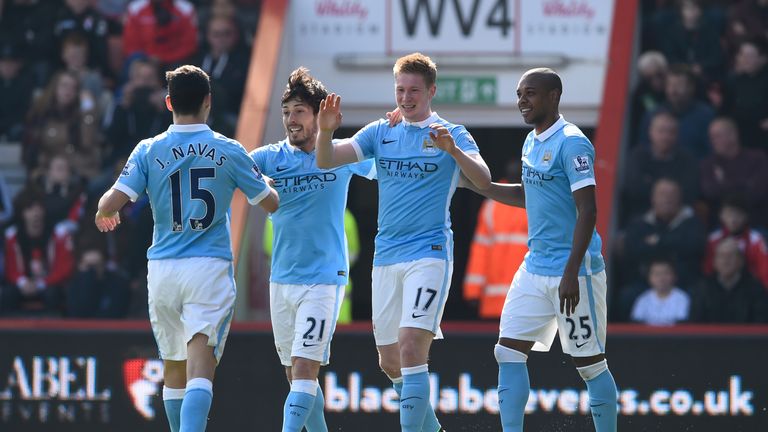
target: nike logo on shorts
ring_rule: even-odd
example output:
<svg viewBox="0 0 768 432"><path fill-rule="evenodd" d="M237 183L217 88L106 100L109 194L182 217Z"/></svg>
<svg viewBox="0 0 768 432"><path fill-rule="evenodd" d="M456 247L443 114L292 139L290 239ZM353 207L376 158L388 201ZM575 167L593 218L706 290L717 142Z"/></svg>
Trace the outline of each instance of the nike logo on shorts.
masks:
<svg viewBox="0 0 768 432"><path fill-rule="evenodd" d="M291 403L290 405L289 403L289 407L296 407L301 408L307 410L308 408L298 405L294 404Z"/></svg>
<svg viewBox="0 0 768 432"><path fill-rule="evenodd" d="M580 348L588 343L590 341L587 341L581 344L577 343L575 343L576 348Z"/></svg>
<svg viewBox="0 0 768 432"><path fill-rule="evenodd" d="M417 315L414 311L414 313L412 313L412 318L418 318L426 316L428 314L421 314Z"/></svg>
<svg viewBox="0 0 768 432"><path fill-rule="evenodd" d="M306 347L313 347L318 345L320 344L308 344L307 342L303 342L303 346Z"/></svg>
<svg viewBox="0 0 768 432"><path fill-rule="evenodd" d="M382 144L387 144L398 141L396 140L389 140L383 139L382 142Z"/></svg>

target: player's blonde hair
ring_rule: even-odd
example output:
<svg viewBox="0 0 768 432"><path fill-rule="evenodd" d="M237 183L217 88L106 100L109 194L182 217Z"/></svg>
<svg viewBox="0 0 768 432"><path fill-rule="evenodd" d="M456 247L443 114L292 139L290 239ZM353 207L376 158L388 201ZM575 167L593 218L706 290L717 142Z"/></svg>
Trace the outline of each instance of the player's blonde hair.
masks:
<svg viewBox="0 0 768 432"><path fill-rule="evenodd" d="M423 77L428 88L436 83L437 67L430 57L418 52L417 52L399 58L392 69L396 78L398 74L405 73L418 74L423 76Z"/></svg>

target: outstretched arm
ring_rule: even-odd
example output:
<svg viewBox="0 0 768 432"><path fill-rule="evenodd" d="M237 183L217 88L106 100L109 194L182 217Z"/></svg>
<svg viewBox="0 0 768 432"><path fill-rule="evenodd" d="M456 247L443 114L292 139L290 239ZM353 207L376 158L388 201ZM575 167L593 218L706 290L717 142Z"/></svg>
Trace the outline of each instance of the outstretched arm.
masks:
<svg viewBox="0 0 768 432"><path fill-rule="evenodd" d="M435 143L437 147L451 155L455 160L462 172L477 190L487 190L491 185L491 177L489 169L483 159L479 154L475 154L469 155L456 145L453 137L448 129L439 124L435 123L429 126L431 127L430 137Z"/></svg>
<svg viewBox="0 0 768 432"><path fill-rule="evenodd" d="M468 189L485 197L504 204L521 208L525 208L525 192L522 184L512 184L491 182L489 189L481 190L476 187L462 174L458 186Z"/></svg>
<svg viewBox="0 0 768 432"><path fill-rule="evenodd" d="M321 101L318 116L318 128L319 130L316 145L316 158L317 166L322 169L328 169L351 163L358 162L358 155L351 141L347 141L334 145L332 142L334 132L341 125L342 115L340 109L340 103L341 97L334 93L327 96L325 100Z"/></svg>
<svg viewBox="0 0 768 432"><path fill-rule="evenodd" d="M128 195L121 191L111 188L100 199L98 205L98 210L95 216L95 223L100 232L106 232L114 230L120 223L119 211L130 199Z"/></svg>

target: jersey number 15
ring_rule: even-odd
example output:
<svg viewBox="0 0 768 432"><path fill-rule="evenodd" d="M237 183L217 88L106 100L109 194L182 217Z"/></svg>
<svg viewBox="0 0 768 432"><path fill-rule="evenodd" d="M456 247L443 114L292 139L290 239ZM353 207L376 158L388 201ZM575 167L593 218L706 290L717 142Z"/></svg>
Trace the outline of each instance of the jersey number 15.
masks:
<svg viewBox="0 0 768 432"><path fill-rule="evenodd" d="M207 229L212 222L216 207L214 195L207 189L200 187L200 180L206 178L216 178L216 173L215 168L191 168L189 171L189 193L190 199L200 200L204 202L206 209L205 213L202 218L189 218L189 224L191 228L196 231L201 231ZM169 179L171 190L172 218L172 232L182 232L184 228L182 217L182 187L181 170L177 170L171 174Z"/></svg>

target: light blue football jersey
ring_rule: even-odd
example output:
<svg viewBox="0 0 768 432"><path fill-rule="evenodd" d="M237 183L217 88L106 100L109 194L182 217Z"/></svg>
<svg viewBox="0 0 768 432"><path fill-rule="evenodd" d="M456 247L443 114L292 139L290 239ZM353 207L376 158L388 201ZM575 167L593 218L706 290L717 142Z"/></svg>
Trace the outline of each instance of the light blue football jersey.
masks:
<svg viewBox="0 0 768 432"><path fill-rule="evenodd" d="M525 201L528 218L529 250L524 259L525 269L530 273L550 276L562 276L571 250L577 214L572 192L581 188L596 184L594 173L594 147L578 127L564 120L562 116L550 128L538 135L533 130L528 134L522 149L522 179L525 191ZM578 274L583 275L596 273L604 269L604 262L601 253L601 240L595 229Z"/></svg>
<svg viewBox="0 0 768 432"><path fill-rule="evenodd" d="M249 154L264 174L275 180L274 186L280 197L280 208L270 216L273 223L273 250L270 280L275 283L290 284L313 284L346 285L349 271L347 245L344 228L344 216L350 179L355 174L371 179L375 177L376 171L372 161L347 165L328 170L318 169L316 162L315 152L307 153L291 145L287 140L264 146Z"/></svg>
<svg viewBox="0 0 768 432"><path fill-rule="evenodd" d="M121 174L113 187L125 193L134 201L146 190L151 204L154 222L153 242L147 253L148 259L161 259L195 257L215 257L231 260L230 224L228 211L235 188L241 189L251 204L256 204L269 195L269 190L256 166L240 143L213 131L205 124L171 125L166 132L140 142L132 152Z"/></svg>
<svg viewBox="0 0 768 432"><path fill-rule="evenodd" d="M460 170L453 157L436 147L430 137L430 124L439 123L449 130L459 148L468 154L478 154L479 150L473 138L463 126L450 123L433 113L428 119L417 123L402 122L394 127L389 127L388 120L383 119L370 123L354 135L352 142L358 154L358 159L375 158L379 189L378 231L375 242L374 265L388 265L426 258L453 259L453 238L449 210L450 202L458 182Z"/></svg>

